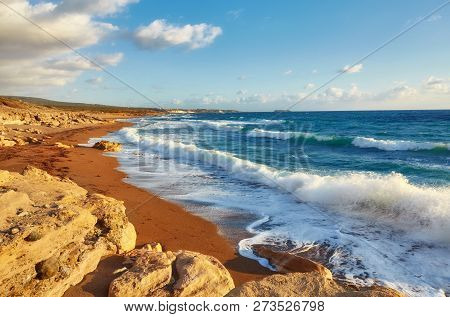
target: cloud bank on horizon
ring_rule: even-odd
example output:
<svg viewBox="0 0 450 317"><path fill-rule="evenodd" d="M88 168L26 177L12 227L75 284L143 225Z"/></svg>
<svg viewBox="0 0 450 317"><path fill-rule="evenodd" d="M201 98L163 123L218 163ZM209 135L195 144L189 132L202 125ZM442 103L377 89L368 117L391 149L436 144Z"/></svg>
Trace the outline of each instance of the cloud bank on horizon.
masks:
<svg viewBox="0 0 450 317"><path fill-rule="evenodd" d="M19 14L0 4L0 95L29 95L55 99L143 106L145 102L101 71L97 64L109 69L118 76L164 106L230 108L241 110L262 111L286 108L308 96L296 109L323 110L411 108L450 108L450 54L448 9L430 17L424 24L363 63L355 65L351 63L387 39L387 34L394 34L409 22L433 9L439 2L404 1L394 4L384 1L393 12L391 17L383 15L383 24L377 17L376 8L371 9L354 3L346 3L341 9L330 4L289 2L285 7L265 0L242 7L242 3L234 0L224 3L186 3L180 0L169 3L152 3L136 0L66 0L56 1L2 0ZM342 77L311 96L309 94L334 75L336 68L345 73ZM87 56L96 63L83 58L41 29ZM354 20L348 25L340 23L342 18L350 14ZM317 17L323 14L327 17L318 22Z"/></svg>

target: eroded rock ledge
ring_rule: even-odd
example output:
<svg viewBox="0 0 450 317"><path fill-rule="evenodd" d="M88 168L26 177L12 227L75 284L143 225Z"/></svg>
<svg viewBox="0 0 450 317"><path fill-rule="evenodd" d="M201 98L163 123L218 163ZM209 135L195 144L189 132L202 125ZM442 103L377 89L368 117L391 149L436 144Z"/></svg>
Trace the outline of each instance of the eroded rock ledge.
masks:
<svg viewBox="0 0 450 317"><path fill-rule="evenodd" d="M91 194L68 179L60 179L29 165L22 174L5 171L0 171L0 296L62 296L69 287L80 282L86 274L94 270L103 256L115 253L121 253L135 249L136 233L134 227L127 219L123 202L97 194Z"/></svg>

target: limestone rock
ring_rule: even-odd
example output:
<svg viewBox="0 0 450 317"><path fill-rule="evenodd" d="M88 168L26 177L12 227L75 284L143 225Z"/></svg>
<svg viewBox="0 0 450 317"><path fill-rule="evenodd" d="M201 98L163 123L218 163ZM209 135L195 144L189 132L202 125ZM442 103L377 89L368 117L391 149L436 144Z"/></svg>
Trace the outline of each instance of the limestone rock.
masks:
<svg viewBox="0 0 450 317"><path fill-rule="evenodd" d="M133 266L110 284L109 296L142 296L161 297L174 296L178 297L193 296L205 296L212 297L223 296L235 287L230 274L220 262L215 258L194 252L189 251L167 252L161 252L162 249L159 244L147 245L143 248L126 253L127 263Z"/></svg>
<svg viewBox="0 0 450 317"><path fill-rule="evenodd" d="M152 242L153 243L146 244L140 248L138 249L134 249L126 253L124 256L125 259L124 264L128 264L133 265L139 257L144 256L146 253L151 252L163 252L162 247L160 243Z"/></svg>
<svg viewBox="0 0 450 317"><path fill-rule="evenodd" d="M94 144L93 148L109 152L117 152L121 151L122 147L123 146L119 143L102 140Z"/></svg>
<svg viewBox="0 0 450 317"><path fill-rule="evenodd" d="M105 237L116 245L118 249L118 253L126 252L134 249L137 236L134 226L128 221L123 203L124 202L119 202L115 199L99 194L92 194L86 201L86 207L92 206L94 207L90 212L98 218L96 226L104 233Z"/></svg>
<svg viewBox="0 0 450 317"><path fill-rule="evenodd" d="M29 143L30 144L37 144L41 143L41 141L34 137L29 136L25 138L25 142Z"/></svg>
<svg viewBox="0 0 450 317"><path fill-rule="evenodd" d="M213 257L189 251L179 251L176 258L175 265L177 279L173 286L173 296L180 297L222 297L234 288L234 283L229 273L223 265L218 260Z"/></svg>
<svg viewBox="0 0 450 317"><path fill-rule="evenodd" d="M132 225L125 216L125 209L122 202L100 195L91 195L84 189L67 179L59 179L37 168L27 167L22 174L0 170L0 252L0 295L5 296L61 296L71 286L80 282L86 274L94 270L103 256L117 252L123 252L134 248L136 234Z"/></svg>
<svg viewBox="0 0 450 317"><path fill-rule="evenodd" d="M109 297L137 297L146 296L147 294L167 285L170 281L172 277L172 263L175 259L174 253L169 252L165 253L159 252L145 252L137 259L133 267L117 278L110 284L109 293Z"/></svg>
<svg viewBox="0 0 450 317"><path fill-rule="evenodd" d="M345 296L362 297L400 297L404 295L392 289L386 288L380 286L374 287L362 287L342 285L324 275L319 272L310 272L308 273L301 273L277 274L267 277L259 281L254 281L248 282L232 290L227 296L232 297L326 297L330 296L339 297Z"/></svg>
<svg viewBox="0 0 450 317"><path fill-rule="evenodd" d="M16 145L16 142L10 139L3 137L5 136L0 136L0 147L10 147Z"/></svg>
<svg viewBox="0 0 450 317"><path fill-rule="evenodd" d="M71 145L67 145L60 142L56 142L54 145L59 148L69 149L74 147Z"/></svg>

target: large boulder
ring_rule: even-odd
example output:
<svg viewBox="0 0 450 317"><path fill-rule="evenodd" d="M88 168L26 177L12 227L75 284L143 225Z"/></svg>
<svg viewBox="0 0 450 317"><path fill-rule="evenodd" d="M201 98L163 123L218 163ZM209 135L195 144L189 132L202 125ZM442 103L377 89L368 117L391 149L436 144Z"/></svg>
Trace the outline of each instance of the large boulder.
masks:
<svg viewBox="0 0 450 317"><path fill-rule="evenodd" d="M93 146L93 148L109 152L117 152L121 151L122 147L123 146L119 143L102 140L103 141L96 142Z"/></svg>
<svg viewBox="0 0 450 317"><path fill-rule="evenodd" d="M175 267L177 279L173 285L170 295L178 297L218 297L223 296L235 287L230 274L224 266L214 257L189 251L179 251L176 256Z"/></svg>
<svg viewBox="0 0 450 317"><path fill-rule="evenodd" d="M223 296L235 287L230 274L220 262L213 257L190 251L166 252L162 252L160 245L152 245L148 245L141 249L134 250L126 254L127 264L131 262L132 266L110 284L109 296L140 296L163 297L216 297Z"/></svg>
<svg viewBox="0 0 450 317"><path fill-rule="evenodd" d="M127 252L135 247L136 232L125 216L125 209L122 202L100 195L92 195L68 179L60 179L52 176L44 171L28 166L22 174L0 171L0 251L0 294L4 296L61 296L71 286L80 282L86 274L95 270L101 258L109 254Z"/></svg>
<svg viewBox="0 0 450 317"><path fill-rule="evenodd" d="M110 285L109 292L109 297L142 297L165 286L170 283L172 276L172 264L175 259L174 253L170 252L165 253L161 252L144 252L137 258L133 267L114 280Z"/></svg>

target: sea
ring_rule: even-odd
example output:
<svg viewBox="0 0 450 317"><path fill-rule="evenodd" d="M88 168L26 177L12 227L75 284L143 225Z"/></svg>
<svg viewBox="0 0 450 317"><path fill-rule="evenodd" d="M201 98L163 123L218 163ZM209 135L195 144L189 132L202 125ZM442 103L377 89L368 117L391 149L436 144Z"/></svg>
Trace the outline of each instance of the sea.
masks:
<svg viewBox="0 0 450 317"><path fill-rule="evenodd" d="M221 233L234 243L240 254L273 269L267 261L258 257L252 250L253 245L260 244L318 261L330 269L336 278L361 285L379 284L394 288L412 296L448 296L450 292L450 111L372 111L326 112L204 113L174 114L130 119L133 125L107 135L107 139L123 143L123 152L107 154L118 157L121 170L128 174L126 181L183 205L191 212L217 224Z"/></svg>

